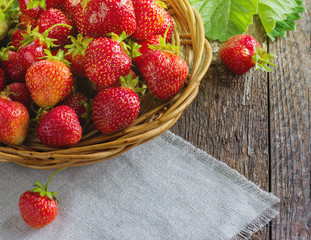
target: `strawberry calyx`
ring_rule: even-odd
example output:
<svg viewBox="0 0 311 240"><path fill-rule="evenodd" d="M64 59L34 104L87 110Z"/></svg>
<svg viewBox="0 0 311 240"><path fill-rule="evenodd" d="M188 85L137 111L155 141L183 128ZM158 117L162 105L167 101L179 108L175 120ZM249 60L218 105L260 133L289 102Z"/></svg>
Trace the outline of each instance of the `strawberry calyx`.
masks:
<svg viewBox="0 0 311 240"><path fill-rule="evenodd" d="M261 50L258 46L255 46L255 53L252 57L252 58L255 62L255 69L256 71L260 69L267 72L271 72L273 70L267 65L277 66L269 61L272 60L276 58L276 55L273 53L267 53L267 47L265 43L264 43Z"/></svg>
<svg viewBox="0 0 311 240"><path fill-rule="evenodd" d="M38 59L42 59L54 61L58 61L62 62L68 66L70 66L70 62L65 59L64 58L64 51L60 49L57 53L56 55L52 55L51 51L50 51L46 49L44 49L44 52L46 55Z"/></svg>
<svg viewBox="0 0 311 240"><path fill-rule="evenodd" d="M81 54L84 56L85 56L85 52L89 44L92 42L93 38L89 38L85 37L80 33L81 34L78 34L77 38L75 38L72 36L67 37L70 38L72 42L73 43L69 45L69 44L64 47L64 48L68 49L68 52L64 55L68 55L72 54L72 58L74 58L77 54Z"/></svg>
<svg viewBox="0 0 311 240"><path fill-rule="evenodd" d="M10 51L14 51L15 49L15 47L13 46L8 46L6 47L2 47L0 50L0 60L3 61L9 61L8 56L8 52Z"/></svg>
<svg viewBox="0 0 311 240"><path fill-rule="evenodd" d="M145 84L141 81L140 80L138 76L133 79L133 77L131 73L124 77L122 75L120 78L121 87L124 87L132 89L135 93L141 93L145 92L146 88L147 88Z"/></svg>
<svg viewBox="0 0 311 240"><path fill-rule="evenodd" d="M160 35L159 36L159 44L157 45L149 45L149 48L153 50L159 50L173 53L178 55L181 54L178 46L175 46L169 43L166 43L167 34L171 26L170 24L166 29L166 30L163 37Z"/></svg>
<svg viewBox="0 0 311 240"><path fill-rule="evenodd" d="M81 3L81 4L83 11L83 13L88 4L91 0L82 0Z"/></svg>
<svg viewBox="0 0 311 240"><path fill-rule="evenodd" d="M161 6L165 9L167 9L167 6L163 1L159 0L155 0L155 2L156 4Z"/></svg>
<svg viewBox="0 0 311 240"><path fill-rule="evenodd" d="M56 24L45 30L43 34L39 33L39 28L38 26L33 29L32 28L31 26L27 26L27 34L22 34L22 35L24 38L22 42L20 43L23 44L19 47L18 51L19 50L23 47L31 43L36 39L38 39L41 43L46 45L47 47L48 48L55 47L59 46L53 43L53 42L57 41L57 39L49 38L48 35L51 30L56 27L60 26L64 26L69 28L70 30L72 27L72 26L65 24Z"/></svg>
<svg viewBox="0 0 311 240"><path fill-rule="evenodd" d="M57 200L56 195L58 194L55 191L49 192L48 189L49 184L51 180L54 176L56 174L60 171L65 169L68 167L63 167L65 168L61 168L54 172L49 178L45 186L42 185L39 181L35 181L36 185L35 183L34 188L29 192L39 193L41 197L42 197L46 196L52 200Z"/></svg>
<svg viewBox="0 0 311 240"><path fill-rule="evenodd" d="M84 112L81 116L85 121L83 128L82 126L83 130L86 126L88 126L91 120L92 110L91 104L90 104L87 102L83 100L81 100L81 102L83 105L85 109L85 114Z"/></svg>
<svg viewBox="0 0 311 240"><path fill-rule="evenodd" d="M128 48L130 49L130 53L129 55L131 60L136 57L138 57L142 55L139 50L141 47L141 45L140 45L132 39L129 39L127 42Z"/></svg>
<svg viewBox="0 0 311 240"><path fill-rule="evenodd" d="M33 102L31 106L31 107L33 111L36 115L35 117L30 120L31 123L37 125L40 120L42 116L49 112L52 108L53 107L39 108L38 110L34 109Z"/></svg>
<svg viewBox="0 0 311 240"><path fill-rule="evenodd" d="M10 99L9 95L20 96L14 92L11 92L10 88L11 87L7 86L6 87L1 93L0 91L0 96L1 98L5 98Z"/></svg>
<svg viewBox="0 0 311 240"><path fill-rule="evenodd" d="M130 56L130 50L128 50L132 48L124 41L129 37L128 34L127 36L125 31L124 31L119 35L118 35L112 32L107 34L107 36L110 36L112 40L117 41L121 46L124 52Z"/></svg>
<svg viewBox="0 0 311 240"><path fill-rule="evenodd" d="M46 10L47 5L45 0L30 0L27 5L27 10L35 8L38 6L44 10Z"/></svg>

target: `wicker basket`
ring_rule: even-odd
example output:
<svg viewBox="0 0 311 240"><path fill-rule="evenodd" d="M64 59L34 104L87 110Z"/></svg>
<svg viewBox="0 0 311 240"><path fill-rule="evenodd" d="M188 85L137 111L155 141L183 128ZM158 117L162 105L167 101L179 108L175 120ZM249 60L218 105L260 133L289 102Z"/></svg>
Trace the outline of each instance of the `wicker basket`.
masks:
<svg viewBox="0 0 311 240"><path fill-rule="evenodd" d="M172 38L172 44L180 46L183 56L190 68L190 74L184 86L178 95L169 101L161 101L157 99L149 92L145 95L141 105L140 114L132 126L119 133L108 136L98 132L97 130L91 127L83 136L80 142L72 147L64 148L51 148L44 145L37 139L35 129L30 129L29 135L22 146L8 146L0 147L0 162L12 162L27 167L39 169L49 169L85 165L96 163L119 155L138 145L146 142L160 135L171 127L178 120L182 113L194 99L198 93L200 81L204 76L211 62L212 56L211 46L205 38L203 24L200 16L196 10L190 6L188 0L167 0L169 13L173 18L175 22L175 28Z"/></svg>

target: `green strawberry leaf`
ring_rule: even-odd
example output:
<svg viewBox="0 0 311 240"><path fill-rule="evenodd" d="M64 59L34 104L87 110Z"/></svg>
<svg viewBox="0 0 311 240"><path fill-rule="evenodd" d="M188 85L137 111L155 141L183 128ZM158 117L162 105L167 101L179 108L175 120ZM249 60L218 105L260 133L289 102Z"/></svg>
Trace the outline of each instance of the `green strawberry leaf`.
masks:
<svg viewBox="0 0 311 240"><path fill-rule="evenodd" d="M276 37L283 37L286 35L287 31L291 31L295 30L296 26L295 21L299 19L301 19L301 13L305 12L305 8L302 6L303 2L304 1L296 0L296 1L299 6L293 8L293 13L285 15L288 17L283 21L277 21L275 27L271 32L267 34L269 38L273 41L274 41Z"/></svg>
<svg viewBox="0 0 311 240"><path fill-rule="evenodd" d="M275 28L277 20L278 21L282 21L286 20L288 14L292 14L294 12L294 8L298 6L297 2L294 0L259 0L258 5L258 14L264 28L267 34L268 34Z"/></svg>
<svg viewBox="0 0 311 240"><path fill-rule="evenodd" d="M204 25L206 36L211 41L215 40L226 41L229 37L243 33L247 30L247 26L252 23L253 19L253 15L257 13L257 8L258 0L242 0L244 1L236 0L190 0L190 2L199 12L202 18Z"/></svg>
<svg viewBox="0 0 311 240"><path fill-rule="evenodd" d="M190 4L198 10L202 18L204 26L206 37L211 41L217 40L221 41L225 41L232 36L244 33L247 29L248 25L252 23L253 15L258 14L264 28L268 36L273 40L277 37L284 36L288 30L295 30L295 21L301 18L301 13L305 11L302 0L242 0L244 1L236 0L189 0Z"/></svg>

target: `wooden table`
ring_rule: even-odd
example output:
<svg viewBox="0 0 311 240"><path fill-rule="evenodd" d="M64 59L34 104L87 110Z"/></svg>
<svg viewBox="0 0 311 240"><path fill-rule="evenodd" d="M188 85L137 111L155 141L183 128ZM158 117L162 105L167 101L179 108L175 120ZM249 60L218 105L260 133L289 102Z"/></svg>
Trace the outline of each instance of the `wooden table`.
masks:
<svg viewBox="0 0 311 240"><path fill-rule="evenodd" d="M271 224L253 236L253 239L273 239L289 240L300 239L307 240L311 239L311 109L311 42L311 21L310 17L311 1L305 1L306 12L301 20L297 21L296 31L289 32L285 38L279 38L274 42L268 41L260 23L256 18L248 32L261 42L267 41L269 51L278 54L276 62L277 66L272 73L254 72L253 70L242 76L235 75L229 72L220 61L216 52L214 55L213 63L201 83L198 96L181 117L171 130L235 169L265 190L272 192L282 200L279 206L280 214ZM217 43L213 43L213 48L217 51Z"/></svg>

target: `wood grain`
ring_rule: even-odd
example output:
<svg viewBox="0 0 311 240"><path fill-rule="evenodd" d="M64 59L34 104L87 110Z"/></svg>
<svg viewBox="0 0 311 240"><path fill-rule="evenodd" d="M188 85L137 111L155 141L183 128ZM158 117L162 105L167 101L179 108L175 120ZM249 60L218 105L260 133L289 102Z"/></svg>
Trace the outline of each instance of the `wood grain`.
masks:
<svg viewBox="0 0 311 240"><path fill-rule="evenodd" d="M246 74L241 77L230 73L215 54L212 65L204 79L202 81L198 95L194 101L171 130L210 154L226 163L231 167L235 169L265 190L269 190L269 164L268 123L268 107L267 74L260 72ZM264 34L257 18L254 25L250 27L249 31L257 40L261 42L265 41ZM253 237L255 239L269 239L269 227L267 227ZM217 44L214 42L215 51L217 51Z"/></svg>
<svg viewBox="0 0 311 240"><path fill-rule="evenodd" d="M304 15L302 20L298 21L296 31L288 33L286 37L278 40L270 45L270 51L275 52L279 55L278 66L276 70L269 75L271 141L271 186L274 193L281 198L280 210L280 214L278 218L272 222L272 239L292 239L307 240L311 239L311 205L310 201L311 193L311 125L311 76L310 72L311 66L311 44L310 40L311 32L311 23L310 16L311 2L305 2L307 11Z"/></svg>

